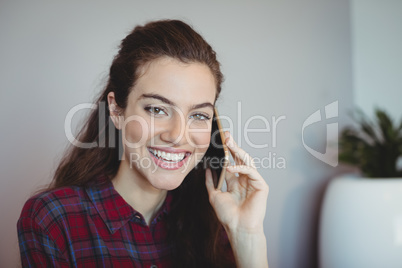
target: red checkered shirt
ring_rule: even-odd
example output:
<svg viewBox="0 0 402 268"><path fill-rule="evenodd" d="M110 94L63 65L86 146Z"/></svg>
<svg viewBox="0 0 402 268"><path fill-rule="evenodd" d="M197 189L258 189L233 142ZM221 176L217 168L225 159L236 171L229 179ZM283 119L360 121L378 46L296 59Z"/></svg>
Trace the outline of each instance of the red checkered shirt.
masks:
<svg viewBox="0 0 402 268"><path fill-rule="evenodd" d="M166 219L173 195L169 192L161 208L150 225L147 225L142 215L136 211L115 191L111 181L89 187L66 187L42 193L28 200L23 209L17 225L21 258L23 267L162 267L172 267L172 244L167 242Z"/></svg>

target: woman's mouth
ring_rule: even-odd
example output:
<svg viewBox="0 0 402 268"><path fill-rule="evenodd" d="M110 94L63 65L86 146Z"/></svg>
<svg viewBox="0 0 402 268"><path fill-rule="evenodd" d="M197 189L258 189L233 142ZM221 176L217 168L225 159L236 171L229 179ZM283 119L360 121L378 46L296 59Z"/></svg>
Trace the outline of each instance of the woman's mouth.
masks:
<svg viewBox="0 0 402 268"><path fill-rule="evenodd" d="M155 163L155 164L164 169L173 170L178 169L184 165L188 158L191 154L190 152L183 151L175 153L176 152L170 152L153 148L148 147L148 151L149 151L151 156Z"/></svg>

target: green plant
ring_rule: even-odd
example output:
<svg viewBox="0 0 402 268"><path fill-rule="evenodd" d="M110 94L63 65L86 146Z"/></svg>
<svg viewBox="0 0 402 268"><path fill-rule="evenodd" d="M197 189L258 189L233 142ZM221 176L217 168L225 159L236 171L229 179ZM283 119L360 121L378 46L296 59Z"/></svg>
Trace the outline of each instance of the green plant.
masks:
<svg viewBox="0 0 402 268"><path fill-rule="evenodd" d="M371 121L362 111L357 111L353 117L358 126L358 129L352 128L346 128L342 131L339 143L340 154L339 155L339 161L359 167L364 175L373 178L402 177L402 170L398 170L397 165L398 158L402 156L402 119L399 125L394 123L384 110L377 108L375 111L375 120Z"/></svg>

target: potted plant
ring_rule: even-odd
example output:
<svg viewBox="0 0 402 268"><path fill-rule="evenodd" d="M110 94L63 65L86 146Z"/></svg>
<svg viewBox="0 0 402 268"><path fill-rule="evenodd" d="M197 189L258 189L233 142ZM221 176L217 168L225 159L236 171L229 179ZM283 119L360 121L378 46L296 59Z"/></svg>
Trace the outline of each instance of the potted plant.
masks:
<svg viewBox="0 0 402 268"><path fill-rule="evenodd" d="M402 171L398 166L402 153L402 121L396 124L383 109L375 109L375 121L370 120L361 111L355 112L354 119L357 124L355 128L350 127L343 130L339 140L339 161L356 166L361 172L361 176L351 175L341 176L331 181L325 193L321 213L319 236L319 256L321 268L350 267L402 267Z"/></svg>
<svg viewBox="0 0 402 268"><path fill-rule="evenodd" d="M362 173L369 178L383 178L402 177L402 170L398 170L397 162L402 153L402 120L399 125L393 123L392 119L387 114L384 110L376 109L375 113L376 117L376 122L371 122L360 110L356 114L355 119L360 129L348 128L344 129L339 140L340 152L339 157L339 161L359 167Z"/></svg>

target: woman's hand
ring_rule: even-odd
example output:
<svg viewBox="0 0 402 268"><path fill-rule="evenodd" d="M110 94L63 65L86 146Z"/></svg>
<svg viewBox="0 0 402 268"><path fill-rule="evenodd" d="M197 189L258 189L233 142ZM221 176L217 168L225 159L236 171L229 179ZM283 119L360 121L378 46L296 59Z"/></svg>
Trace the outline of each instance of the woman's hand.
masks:
<svg viewBox="0 0 402 268"><path fill-rule="evenodd" d="M266 209L266 204L269 190L268 186L257 170L251 157L235 143L232 136L226 131L226 143L235 161L235 165L227 168L226 180L227 186L227 192L215 189L210 169L206 170L206 185L208 192L210 202L215 211L218 218L224 227L228 236L235 258L238 267L268 268L267 251L266 239L264 234L263 225Z"/></svg>
<svg viewBox="0 0 402 268"><path fill-rule="evenodd" d="M228 147L235 162L235 165L227 167L226 180L227 188L227 192L223 192L215 189L213 182L211 171L208 169L206 172L206 185L209 195L210 202L215 211L218 218L226 230L254 233L263 232L263 221L265 216L268 193L269 189L267 184L257 170L250 155L247 153L236 144L229 132L225 132L225 142Z"/></svg>

